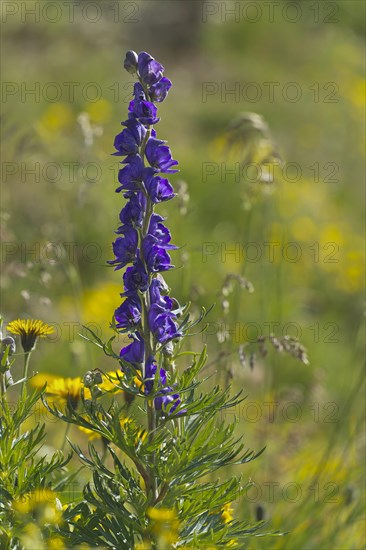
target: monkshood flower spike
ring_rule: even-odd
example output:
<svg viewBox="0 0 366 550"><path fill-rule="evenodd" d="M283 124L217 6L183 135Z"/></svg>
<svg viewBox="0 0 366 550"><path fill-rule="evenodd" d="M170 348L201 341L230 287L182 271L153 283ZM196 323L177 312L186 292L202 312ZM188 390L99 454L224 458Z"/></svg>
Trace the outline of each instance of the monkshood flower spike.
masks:
<svg viewBox="0 0 366 550"><path fill-rule="evenodd" d="M123 129L115 138L114 145L116 152L112 155L124 157L118 178L120 185L115 192L123 192L123 196L127 201L122 208L119 217L122 225L116 231L118 236L113 244L114 260L109 262L116 270L126 268L123 277L123 303L115 310L115 328L120 332L128 333L132 343L120 350L122 371L139 370L146 396L154 393L153 405L156 411L164 411L167 406L167 415L173 413L180 403L180 397L168 383L169 374L163 367L159 368L157 354L167 348L167 344L182 337L177 320L177 302L168 295L169 289L161 273L174 267L171 262L170 251L177 247L171 243L171 235L164 218L154 211L159 203L171 200L175 195L173 187L168 179L162 176L175 173L178 162L174 160L166 142L157 138L153 125L159 122L156 104L164 101L172 85L170 80L163 76L164 67L146 52L137 53L128 51L124 64L125 69L139 79L134 85L133 96L128 108L128 119L122 122Z"/></svg>

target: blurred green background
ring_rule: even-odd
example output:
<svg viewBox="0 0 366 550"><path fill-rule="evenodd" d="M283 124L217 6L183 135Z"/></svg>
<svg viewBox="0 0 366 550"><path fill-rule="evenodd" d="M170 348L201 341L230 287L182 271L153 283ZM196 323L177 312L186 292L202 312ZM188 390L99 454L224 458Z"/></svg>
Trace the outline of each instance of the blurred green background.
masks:
<svg viewBox="0 0 366 550"><path fill-rule="evenodd" d="M269 529L291 532L286 537L251 540L247 548L280 549L351 549L364 547L363 503L364 415L363 361L364 201L364 3L357 0L337 2L202 2L198 1L2 2L2 12L2 253L1 312L7 322L24 315L55 324L56 333L37 348L37 371L76 377L91 368L113 369L113 365L78 336L85 323L107 338L109 321L120 302L121 274L106 267L123 199L114 193L118 164L112 156L114 138L125 118L133 81L122 67L125 50L148 51L162 63L174 85L159 112L158 137L168 140L181 171L169 179L182 192L176 200L159 209L168 216L174 242L183 248L174 254L174 265L184 267L166 275L173 294L183 303L192 300L193 310L214 304L206 334L193 337L188 345L197 351L207 342L209 355L207 371L222 383L231 383L235 391L243 388L248 398L237 412L238 430L252 448L268 447L263 455L242 472L256 484L236 507L237 516L269 519ZM270 333L297 336L308 352L309 365L273 349L267 341ZM228 274L243 275L256 288L252 294L236 285L227 296L224 283ZM248 116L239 136L230 125L243 113L256 113L263 118ZM254 174L263 173L273 166L274 182L262 182ZM254 339L264 335L269 353L264 357ZM50 423L49 445L58 445L59 434ZM244 344L248 362L241 365L238 350ZM249 353L257 353L254 369L249 368Z"/></svg>

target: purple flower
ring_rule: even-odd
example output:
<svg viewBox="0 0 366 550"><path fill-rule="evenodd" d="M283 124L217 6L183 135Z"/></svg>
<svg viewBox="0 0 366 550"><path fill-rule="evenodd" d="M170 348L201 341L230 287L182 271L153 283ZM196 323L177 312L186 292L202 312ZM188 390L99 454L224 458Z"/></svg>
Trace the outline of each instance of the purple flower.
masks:
<svg viewBox="0 0 366 550"><path fill-rule="evenodd" d="M154 59L151 55L146 52L140 52L138 55L138 71L141 78L145 84L151 85L156 83L161 79L163 75L164 67Z"/></svg>
<svg viewBox="0 0 366 550"><path fill-rule="evenodd" d="M158 385L161 389L158 391L154 400L154 405L156 410L163 410L168 407L172 403L174 403L169 410L169 414L173 413L181 402L180 398L178 393L172 394L173 388L167 385L167 380L166 371L161 368L159 374ZM148 358L145 364L145 377L144 382L145 392L148 396L153 390L157 368L158 368L154 357L152 356Z"/></svg>
<svg viewBox="0 0 366 550"><path fill-rule="evenodd" d="M164 145L164 141L157 139L153 137L150 137L147 143L145 151L146 157L150 165L154 168L159 172L166 173L175 173L179 171L171 168L171 167L177 165L178 161L172 159L170 148L166 145Z"/></svg>
<svg viewBox="0 0 366 550"><path fill-rule="evenodd" d="M171 240L171 235L169 229L160 222L164 221L164 218L157 214L153 214L151 217L148 231L149 235L147 237L150 235L154 237L159 245L167 249L175 249L177 248L174 244L169 244Z"/></svg>
<svg viewBox="0 0 366 550"><path fill-rule="evenodd" d="M128 226L123 226L125 227L120 228L119 233L123 233L123 237L118 237L113 243L113 252L116 258L117 259L107 262L111 265L115 265L116 270L120 269L129 263L133 262L136 258L137 249L138 243L138 235L135 229Z"/></svg>
<svg viewBox="0 0 366 550"><path fill-rule="evenodd" d="M122 124L126 126L126 127L122 132L117 135L114 142L114 146L118 151L112 155L116 156L135 154L138 153L139 147L141 144L146 133L146 128L134 118L130 118Z"/></svg>
<svg viewBox="0 0 366 550"><path fill-rule="evenodd" d="M174 190L169 181L165 178L155 175L155 172L153 168L146 168L144 172L144 179L145 187L148 193L151 200L154 204L172 199L175 195Z"/></svg>
<svg viewBox="0 0 366 550"><path fill-rule="evenodd" d="M127 268L123 276L123 280L124 284L125 294L133 293L139 290L139 291L143 292L147 290L148 286L148 275L145 270L144 265L140 259L135 262L133 266Z"/></svg>
<svg viewBox="0 0 366 550"><path fill-rule="evenodd" d="M164 77L161 80L155 84L152 85L149 89L149 94L151 101L156 102L163 102L166 97L170 88L171 88L172 84L170 80Z"/></svg>
<svg viewBox="0 0 366 550"><path fill-rule="evenodd" d="M137 228L142 226L143 219L146 207L146 199L142 192L136 194L132 192L129 192L124 195L125 198L129 198L129 200L120 213L120 220L123 226L128 225L132 226ZM116 232L119 233L119 230Z"/></svg>
<svg viewBox="0 0 366 550"><path fill-rule="evenodd" d="M168 270L173 268L174 266L170 264L170 257L165 248L161 246L157 243L157 239L151 235L144 238L142 247L145 261L149 272L159 272Z"/></svg>
<svg viewBox="0 0 366 550"><path fill-rule="evenodd" d="M136 154L128 156L122 163L127 165L119 171L118 179L121 185L116 190L116 192L120 192L121 190L134 191L138 191L141 189L141 185L143 177L144 165L142 160L140 156Z"/></svg>
<svg viewBox="0 0 366 550"><path fill-rule="evenodd" d="M147 395L151 393L153 389L155 377L157 369L157 365L154 357L150 356L147 360L145 364L145 373L144 384L145 392ZM161 368L159 373L160 375L159 386L166 385L167 380L166 377L166 371Z"/></svg>
<svg viewBox="0 0 366 550"><path fill-rule="evenodd" d="M135 100L137 101L142 100L146 100L146 95L143 87L140 82L136 82L134 85L133 95Z"/></svg>
<svg viewBox="0 0 366 550"><path fill-rule="evenodd" d="M179 394L177 393L172 394L173 389L169 386L165 387L159 392L159 396L155 397L154 403L156 410L163 410L167 408L171 403L174 403L169 410L168 414L172 414L176 409L181 402ZM185 410L181 412L187 412Z"/></svg>
<svg viewBox="0 0 366 550"><path fill-rule="evenodd" d="M128 296L125 300L117 310L116 308L114 316L116 321L116 327L122 329L129 330L133 330L137 327L140 322L141 318L141 304L139 298L136 296Z"/></svg>
<svg viewBox="0 0 366 550"><path fill-rule="evenodd" d="M167 292L168 288L162 276L158 275L151 280L149 291L150 297L150 301L151 305L156 305L165 310L171 311L173 307L173 301L170 297L166 295L162 296L161 292Z"/></svg>
<svg viewBox="0 0 366 550"><path fill-rule="evenodd" d="M158 342L163 344L182 335L177 329L177 325L174 321L175 316L171 311L166 311L159 306L154 303L150 308L148 315L148 319L150 328L154 336Z"/></svg>
<svg viewBox="0 0 366 550"><path fill-rule="evenodd" d="M143 124L148 124L146 125L155 124L161 120L157 116L157 110L156 106L152 103L144 100L132 100L129 105L129 111Z"/></svg>
<svg viewBox="0 0 366 550"><path fill-rule="evenodd" d="M144 342L140 334L138 332L133 335L128 336L134 341L130 344L120 350L120 355L121 359L127 362L140 367L144 360L144 356L145 350Z"/></svg>

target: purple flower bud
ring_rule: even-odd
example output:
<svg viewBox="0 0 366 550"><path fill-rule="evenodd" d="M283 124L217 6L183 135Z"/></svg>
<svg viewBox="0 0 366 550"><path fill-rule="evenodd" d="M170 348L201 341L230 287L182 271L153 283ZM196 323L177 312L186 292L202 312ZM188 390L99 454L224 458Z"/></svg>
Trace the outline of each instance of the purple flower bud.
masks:
<svg viewBox="0 0 366 550"><path fill-rule="evenodd" d="M138 71L141 78L145 84L151 85L157 83L161 79L163 75L164 67L154 59L151 55L146 52L140 52L138 56Z"/></svg>
<svg viewBox="0 0 366 550"><path fill-rule="evenodd" d="M137 70L138 58L137 53L131 50L127 51L124 62L124 67L130 74L134 74Z"/></svg>

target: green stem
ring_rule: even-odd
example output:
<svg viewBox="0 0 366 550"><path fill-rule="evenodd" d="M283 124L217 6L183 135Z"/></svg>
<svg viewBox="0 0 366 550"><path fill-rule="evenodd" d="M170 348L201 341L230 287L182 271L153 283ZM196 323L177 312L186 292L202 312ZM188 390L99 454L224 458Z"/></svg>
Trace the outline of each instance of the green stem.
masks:
<svg viewBox="0 0 366 550"><path fill-rule="evenodd" d="M6 387L5 384L5 373L0 373L0 397L3 398L1 397L5 396Z"/></svg>
<svg viewBox="0 0 366 550"><path fill-rule="evenodd" d="M69 423L67 423L66 429L64 435L63 441L61 446L60 448L61 452L64 451L65 445L66 445L67 437L69 434L71 428L71 424Z"/></svg>
<svg viewBox="0 0 366 550"><path fill-rule="evenodd" d="M141 296L142 308L142 330L145 346L145 361L149 359L155 353L152 336L148 322L148 313L150 306L149 292L148 291ZM142 246L143 240L148 233L151 217L153 213L153 205L142 183L142 189L147 200L146 211L140 233L140 240L141 260L147 269ZM155 475L156 457L154 452L151 463L147 470L148 480L148 485L146 488L147 494L152 503L156 501L158 494L157 479ZM153 440L155 430L157 426L157 418L153 399L147 399L147 422L150 442ZM144 163L145 148L151 135L151 128L148 129L140 149L140 155Z"/></svg>
<svg viewBox="0 0 366 550"><path fill-rule="evenodd" d="M27 351L29 352L25 352L24 359L24 363L23 376L24 380L23 380L21 389L21 393L22 395L26 387L26 383L28 374L29 364L31 355L31 351Z"/></svg>

